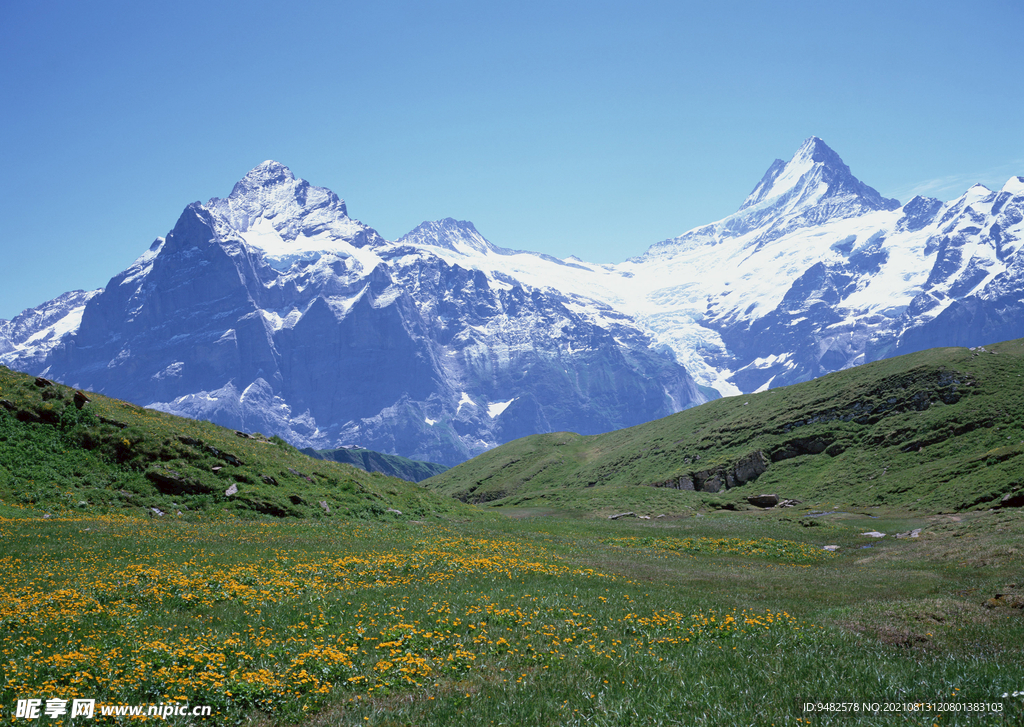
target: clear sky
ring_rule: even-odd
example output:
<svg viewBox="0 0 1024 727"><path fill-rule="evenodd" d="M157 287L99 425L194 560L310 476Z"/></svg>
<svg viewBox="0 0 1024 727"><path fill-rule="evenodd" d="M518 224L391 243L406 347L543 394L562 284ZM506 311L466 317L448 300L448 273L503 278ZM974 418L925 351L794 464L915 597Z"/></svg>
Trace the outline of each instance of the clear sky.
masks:
<svg viewBox="0 0 1024 727"><path fill-rule="evenodd" d="M0 180L0 319L71 289L100 287L172 227L186 203L229 194L234 182L264 159L276 159L313 184L329 187L347 201L349 213L393 240L427 219L469 219L494 244L601 262L619 262L656 242L734 212L777 156L788 159L811 134L825 139L862 181L905 202L916 192L951 199L977 181L998 188L1012 175L1024 175L1024 78L1021 67L1024 4L1020 0L839 2L792 0L514 2L365 0L321 2L17 2L0 0L0 138L4 167Z"/></svg>

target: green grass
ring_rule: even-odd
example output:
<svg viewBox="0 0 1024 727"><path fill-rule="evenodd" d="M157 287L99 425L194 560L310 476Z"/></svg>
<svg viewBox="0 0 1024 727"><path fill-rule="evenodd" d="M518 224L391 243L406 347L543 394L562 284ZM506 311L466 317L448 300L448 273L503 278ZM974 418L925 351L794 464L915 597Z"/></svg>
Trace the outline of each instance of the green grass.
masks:
<svg viewBox="0 0 1024 727"><path fill-rule="evenodd" d="M418 725L556 724L641 725L1019 724L1024 717L1024 699L1001 695L1024 690L1024 618L1019 608L984 606L993 595L1024 591L1019 578L1024 517L1019 511L972 513L960 518L894 511L875 516L835 513L813 528L783 513L723 512L669 521L602 521L547 516L442 524L327 520L192 522L106 516L0 519L3 578L0 595L1 719L21 724L9 714L17 698L91 697L103 704L151 704L176 700L217 709L203 724ZM885 703L997 703L1002 713L884 712ZM804 713L805 701L882 704L878 714ZM860 532L923 527L920 539L870 541ZM821 550L823 544L841 545L834 555Z"/></svg>
<svg viewBox="0 0 1024 727"><path fill-rule="evenodd" d="M155 509L171 517L271 517L323 518L480 517L478 512L446 497L435 495L410 482L339 463L309 458L278 437L245 436L207 422L190 420L90 393L90 402L80 409L74 404L74 390L60 385L38 386L34 377L0 369L0 413L0 513L20 508L52 514L72 512L99 513L130 511L153 513Z"/></svg>
<svg viewBox="0 0 1024 727"><path fill-rule="evenodd" d="M850 506L903 506L932 512L983 509L997 505L1002 495L1024 491L1024 339L986 347L984 353L960 349L936 349L861 366L790 387L717 400L654 422L601 435L584 436L568 433L535 435L501 446L422 483L429 489L469 502L496 507L545 507L606 515L627 509L650 515L681 514L723 506L744 507L746 496L767 492L819 507L837 502ZM754 480L729 488L723 480L745 459L757 455L769 461L767 469ZM718 493L675 490L680 480L720 472L723 485Z"/></svg>

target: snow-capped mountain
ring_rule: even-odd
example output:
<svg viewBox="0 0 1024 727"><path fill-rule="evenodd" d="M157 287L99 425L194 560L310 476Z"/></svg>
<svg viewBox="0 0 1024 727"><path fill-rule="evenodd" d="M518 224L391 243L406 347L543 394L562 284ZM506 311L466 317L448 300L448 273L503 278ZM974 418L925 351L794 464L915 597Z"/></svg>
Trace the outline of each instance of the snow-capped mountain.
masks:
<svg viewBox="0 0 1024 727"><path fill-rule="evenodd" d="M644 255L613 266L495 247L469 223L448 219L424 223L395 242L384 241L373 229L349 217L344 202L329 190L311 186L274 161L253 168L227 198L188 206L173 230L100 291L69 293L0 325L0 363L144 404L245 429L279 434L301 446L330 447L352 443L449 465L519 435L564 429L592 433L638 423L702 402L717 392L728 395L792 383L872 360L937 345L975 345L1024 335L1024 178L1014 177L997 193L977 185L952 202L916 197L903 206L862 183L824 142L812 136L788 162L776 160L735 214L652 246Z"/></svg>
<svg viewBox="0 0 1024 727"><path fill-rule="evenodd" d="M3 328L19 332L5 344L4 363L159 409L246 429L278 434L301 446L332 447L350 443L447 464L456 463L497 444L531 433L569 429L593 433L641 423L707 399L668 350L654 348L652 338L629 318L596 300L526 284L495 269L485 272L458 265L464 255L514 259L565 266L554 258L494 248L468 223L447 220L425 224L395 243L386 242L372 229L349 217L344 202L330 191L310 185L276 162L265 162L251 171L226 198L188 205L172 231L99 292L68 298L63 339L28 334L26 321L57 319L42 308L27 312Z"/></svg>
<svg viewBox="0 0 1024 727"><path fill-rule="evenodd" d="M620 286L621 309L637 317L660 340L671 345L699 382L715 385L724 394L746 392L806 380L825 373L885 357L941 345L975 345L1024 335L1020 290L1024 282L1020 250L1024 227L1024 182L1015 176L998 193L977 185L952 202L916 197L902 207L855 179L836 154L818 138L809 139L788 164L777 160L736 214L651 247L645 255L616 267L619 274L633 274L629 285Z"/></svg>
<svg viewBox="0 0 1024 727"><path fill-rule="evenodd" d="M15 361L26 370L38 369L45 366L45 359L54 346L60 343L65 335L77 331L87 302L102 291L97 290L89 292L78 290L65 293L35 308L28 309L10 321L0 319L0 361Z"/></svg>

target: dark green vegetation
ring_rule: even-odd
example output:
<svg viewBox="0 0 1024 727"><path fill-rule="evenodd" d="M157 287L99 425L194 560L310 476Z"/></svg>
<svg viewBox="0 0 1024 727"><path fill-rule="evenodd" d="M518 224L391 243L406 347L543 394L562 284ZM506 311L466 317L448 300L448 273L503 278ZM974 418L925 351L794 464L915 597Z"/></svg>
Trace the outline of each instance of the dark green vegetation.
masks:
<svg viewBox="0 0 1024 727"><path fill-rule="evenodd" d="M820 527L804 528L784 512L714 512L701 517L615 522L551 517L439 523L312 520L206 522L106 516L0 519L0 705L7 711L23 698L96 698L100 704L145 705L170 701L215 707L216 715L194 724L448 725L1020 725L1024 720L1024 670L1024 591L1020 565L1024 515L1019 509L940 516L888 511L877 517L836 512L820 518ZM859 533L875 529L890 533L918 528L920 538L872 540ZM804 712L807 702L846 705L852 712ZM67 724L65 719L16 720L4 710L0 719L28 724ZM841 546L834 555L821 550L826 543Z"/></svg>
<svg viewBox="0 0 1024 727"><path fill-rule="evenodd" d="M469 502L501 507L553 508L603 514L630 509L648 515L682 513L709 507L746 507L746 496L769 493L819 506L841 503L859 507L897 505L935 513L997 507L1004 498L1024 491L1024 340L1014 340L973 351L962 348L937 349L872 363L789 387L715 401L650 423L593 437L564 433L531 436L502 446L422 483L431 490Z"/></svg>
<svg viewBox="0 0 1024 727"><path fill-rule="evenodd" d="M418 482L446 471L448 466L420 461L360 448L324 450L306 449L299 450L310 457L350 464L369 472L377 472L409 481Z"/></svg>
<svg viewBox="0 0 1024 727"><path fill-rule="evenodd" d="M397 517L395 510L406 516L472 516L474 510L448 498L436 496L407 481L365 472L352 466L307 457L281 439L244 435L209 423L185 419L89 393L85 404L73 389L0 367L0 508L29 508L54 514L74 509L90 513L127 509L187 517L199 513L229 513L245 516L302 517Z"/></svg>

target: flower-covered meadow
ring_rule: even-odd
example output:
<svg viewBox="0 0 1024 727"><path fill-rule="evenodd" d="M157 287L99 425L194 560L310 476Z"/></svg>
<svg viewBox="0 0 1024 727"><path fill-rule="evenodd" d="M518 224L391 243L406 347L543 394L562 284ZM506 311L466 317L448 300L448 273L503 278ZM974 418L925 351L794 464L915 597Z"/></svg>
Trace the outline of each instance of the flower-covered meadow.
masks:
<svg viewBox="0 0 1024 727"><path fill-rule="evenodd" d="M0 520L2 584L0 588L0 657L3 721L26 724L11 707L23 698L92 698L103 704L200 704L214 707L210 718L171 717L182 724L306 723L499 723L503 710L517 716L506 723L657 724L672 709L710 716L708 708L789 678L802 654L809 669L834 648L835 635L784 608L685 584L685 578L749 577L747 569L789 564L827 569L836 556L806 544L782 539L619 536L578 539L437 523L171 522L103 515L90 518ZM97 717L100 721L128 723L145 717ZM785 696L782 711L802 718ZM650 569L669 568L658 580ZM757 704L732 705L743 713Z"/></svg>

